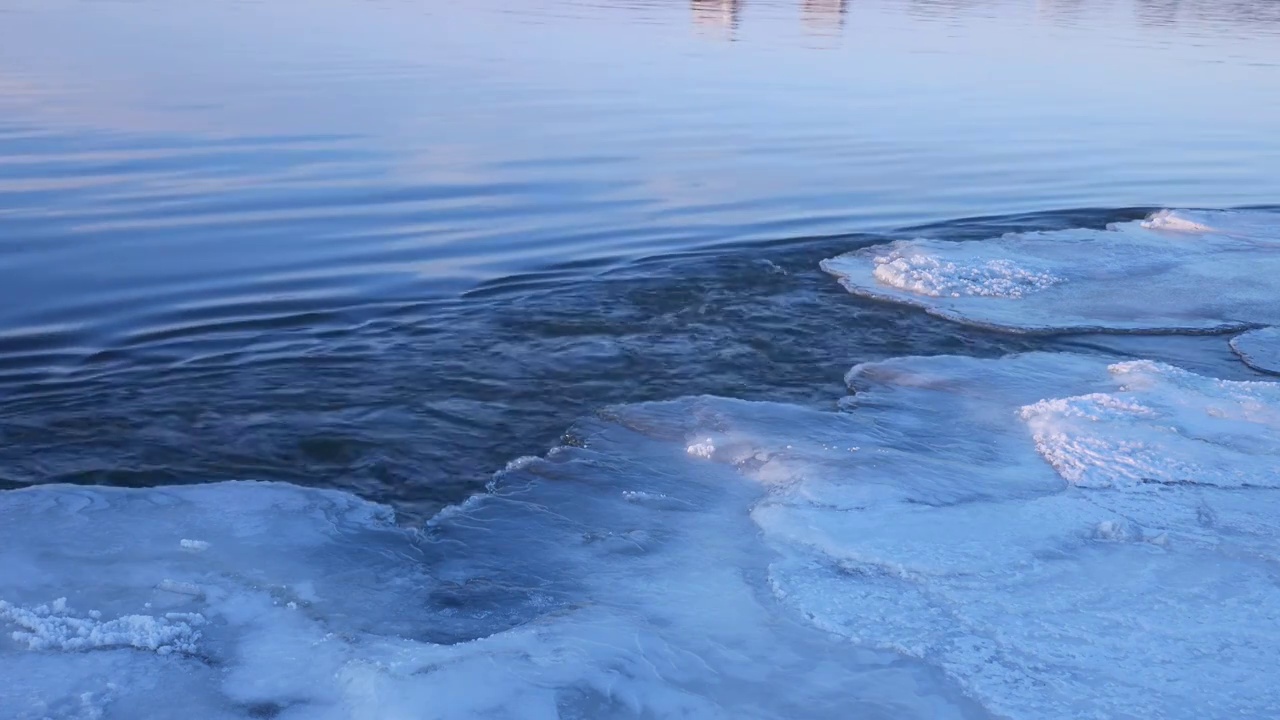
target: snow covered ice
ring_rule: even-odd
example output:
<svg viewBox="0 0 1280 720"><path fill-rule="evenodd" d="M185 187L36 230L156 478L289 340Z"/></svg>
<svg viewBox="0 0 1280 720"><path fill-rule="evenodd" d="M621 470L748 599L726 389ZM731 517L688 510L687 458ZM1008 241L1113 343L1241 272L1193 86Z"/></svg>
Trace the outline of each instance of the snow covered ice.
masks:
<svg viewBox="0 0 1280 720"><path fill-rule="evenodd" d="M50 486L0 493L0 664L0 717L130 719L141 717L261 718L1138 718L1273 717L1280 713L1280 690L1266 674L1280 659L1280 589L1274 582L1280 478L1280 385L1212 379L1161 363L1042 353L987 360L953 357L907 358L857 366L847 378L856 391L841 412L708 397L609 408L573 427L566 446L515 463L494 478L491 491L442 513L420 530L396 526L389 510L342 493L260 482L141 490Z"/></svg>
<svg viewBox="0 0 1280 720"><path fill-rule="evenodd" d="M1280 289L1280 213L1261 211L1164 211L1144 221L1114 224L1107 228L1018 233L980 241L954 242L930 239L901 240L825 260L821 265L853 294L916 306L941 317L968 324L1018 332L1084 331L1217 332L1280 324L1280 303L1274 302Z"/></svg>

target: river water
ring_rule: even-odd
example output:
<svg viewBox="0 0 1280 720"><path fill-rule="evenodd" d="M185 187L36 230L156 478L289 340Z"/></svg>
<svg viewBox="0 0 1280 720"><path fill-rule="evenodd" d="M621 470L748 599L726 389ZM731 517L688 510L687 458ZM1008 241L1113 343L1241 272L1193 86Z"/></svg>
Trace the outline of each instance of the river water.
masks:
<svg viewBox="0 0 1280 720"><path fill-rule="evenodd" d="M625 491L668 495L685 469L648 445L710 412L720 430L753 421L752 437L822 434L823 418L850 401L849 368L906 356L956 355L988 360L1031 351L1070 351L1111 363L1143 357L1230 381L1268 378L1235 357L1223 336L1197 333L1270 324L1265 252L1221 268L1184 247L1170 255L1205 272L1145 286L1152 264L1094 252L1107 226L1129 228L1163 208L1259 209L1214 230L1270 247L1280 189L1280 7L1269 0L642 0L162 2L151 0L10 0L0 11L0 489L64 484L145 488L249 479L340 491L395 509L397 531L412 534L433 521L475 534L475 524L437 515L485 489L512 460L601 442L603 456L568 476L626 478ZM1117 705L1079 705L1065 669L1045 705L988 678L954 651L915 652L932 625L874 631L832 619L820 631L849 634L866 653L896 652L924 664L887 682L902 705L880 698L869 675L836 701L823 680L779 706L757 697L762 716L834 716L855 705L871 716L1061 716L1072 707L1115 718ZM1120 269L1101 286L1123 311L1065 295L1023 329L944 304L954 282L1074 282L1092 264ZM599 697L607 681L532 681L534 686L580 688L548 706L564 717L742 715L747 679L709 694L696 676L683 687L710 704L666 702L644 688ZM922 301L843 287L820 262L859 250L869 263L882 244L921 238L945 248L899 288ZM766 565L743 545L688 530L741 569L750 591L800 599L801 616L845 618L806 593L828 581ZM350 706L300 689L211 695L208 717L322 717ZM67 706L41 686L0 696L21 717L162 717L123 690ZM393 633L445 646L460 637L497 637L528 619L530 604L466 596L454 605L507 608L508 620L439 620ZM568 531L498 513L496 538L475 537L428 562L502 566L500 547ZM174 489L184 521L200 525L209 506L246 506L248 527L269 521L270 509L339 501L265 500ZM1018 404L1094 390L1077 364L991 369L1015 388L1028 374L1077 378ZM1009 234L1033 256L950 257L945 244ZM737 648L744 658L774 642L801 658L826 640L772 628ZM565 516L595 512L534 483L529 497ZM725 524L762 505L737 495L703 511ZM699 563L669 558L655 572L678 585ZM580 558L531 572L543 580L594 566ZM123 500L111 529L150 521ZM947 397L918 422L952 427ZM1139 712L1209 712L1186 698ZM773 679L783 687L817 671L801 662ZM1154 335L1113 334L1121 314ZM1260 713L1274 698L1261 692L1235 710ZM1039 586L1012 596L1033 605L1051 597ZM519 698L483 711L521 718ZM896 661L861 656L839 661L865 669ZM460 718L484 716L471 699L452 706ZM668 627L697 627L707 617L691 611ZM1035 643L1012 641L1010 653L1038 657ZM394 696L436 698L448 683ZM778 551L780 526L755 518ZM612 640L634 629L611 615ZM1086 625L1077 640L1113 630ZM401 717L387 703L369 717ZM1054 327L1057 310L1081 320ZM770 403L748 413L732 401ZM549 604L585 593L577 584Z"/></svg>

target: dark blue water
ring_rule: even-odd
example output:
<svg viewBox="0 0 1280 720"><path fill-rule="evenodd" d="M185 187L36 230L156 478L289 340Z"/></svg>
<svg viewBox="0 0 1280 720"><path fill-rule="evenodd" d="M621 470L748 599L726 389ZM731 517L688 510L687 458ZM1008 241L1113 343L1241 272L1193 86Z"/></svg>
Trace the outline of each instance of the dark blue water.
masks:
<svg viewBox="0 0 1280 720"><path fill-rule="evenodd" d="M852 363L906 354L991 354L1056 345L1126 354L1124 343L1094 338L1018 338L959 328L916 312L850 297L816 267L820 259L870 243L922 233L961 240L1026 229L1100 226L1160 207L1274 205L1280 198L1280 4L1267 0L1084 0L992 1L856 0L420 2L198 2L13 0L0 9L0 485L66 482L136 485L252 478L341 487L397 506L411 522L473 491L509 459L543 450L579 417L605 405L702 393L829 405ZM1228 350L1189 337L1159 347L1189 362Z"/></svg>

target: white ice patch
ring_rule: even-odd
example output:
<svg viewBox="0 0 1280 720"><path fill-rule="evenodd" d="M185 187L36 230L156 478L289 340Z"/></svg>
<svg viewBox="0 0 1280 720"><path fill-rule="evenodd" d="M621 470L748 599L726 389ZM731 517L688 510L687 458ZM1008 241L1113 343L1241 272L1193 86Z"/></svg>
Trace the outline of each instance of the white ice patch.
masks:
<svg viewBox="0 0 1280 720"><path fill-rule="evenodd" d="M67 606L65 598L59 598L51 606L42 604L31 608L21 608L0 599L0 619L21 628L12 633L12 638L33 650L51 650L74 651L125 648L151 651L163 655L175 652L194 653L201 633L195 628L204 622L199 614L169 614L165 616L131 615L105 621L91 616L77 616Z"/></svg>
<svg viewBox="0 0 1280 720"><path fill-rule="evenodd" d="M1122 487L1146 483L1211 485L1223 487L1280 488L1280 385L1267 382L1240 382L1207 378L1166 365L1144 361L1115 364L1109 368L1118 387L1115 391L1040 401L1022 408L1020 414L1032 431L1038 451L1069 483L1093 487Z"/></svg>
<svg viewBox="0 0 1280 720"><path fill-rule="evenodd" d="M955 242L928 239L902 240L825 260L821 265L854 294L912 305L954 321L1018 332L1071 331L1222 331L1280 322L1280 213L1260 211L1165 211L1144 221L1117 224L1106 229L1019 233L981 241Z"/></svg>
<svg viewBox="0 0 1280 720"><path fill-rule="evenodd" d="M691 456L708 459L714 456L716 448L713 441L709 438L702 441L692 443L687 446L686 451Z"/></svg>
<svg viewBox="0 0 1280 720"><path fill-rule="evenodd" d="M944 260L918 247L898 247L886 254L874 257L873 278L885 285L921 295L936 297L957 297L975 296L1001 298L1018 298L1061 282L1064 279L1045 272L1028 269L1007 258L966 258L954 260Z"/></svg>
<svg viewBox="0 0 1280 720"><path fill-rule="evenodd" d="M1166 210L1156 212L1141 223L1144 228L1158 231L1200 234L1212 234L1233 237L1245 242L1255 242L1267 245L1277 245L1280 241L1277 214L1273 211L1239 210Z"/></svg>
<svg viewBox="0 0 1280 720"><path fill-rule="evenodd" d="M343 494L267 484L227 484L146 490L51 486L0 493L0 665L5 671L0 690L0 718L118 718L169 717L176 707L186 716L215 719L261 717L356 717L359 711L343 709L342 693L333 689L334 674L344 661L359 658L369 625L382 625L387 635L410 634L414 621L368 618L380 607L409 607L423 583L421 570L394 555L412 551L411 536L392 525L390 511ZM195 536L201 545L173 540ZM192 551L217 545L217 553Z"/></svg>
<svg viewBox="0 0 1280 720"><path fill-rule="evenodd" d="M1231 349L1249 366L1262 371L1280 375L1280 328L1270 327L1244 333L1233 338L1230 342Z"/></svg>

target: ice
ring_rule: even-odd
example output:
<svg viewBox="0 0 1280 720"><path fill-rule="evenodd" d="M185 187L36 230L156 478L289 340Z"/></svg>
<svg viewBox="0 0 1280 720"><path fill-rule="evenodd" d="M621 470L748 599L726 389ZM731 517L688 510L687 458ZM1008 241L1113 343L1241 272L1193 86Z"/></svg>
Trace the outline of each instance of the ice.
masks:
<svg viewBox="0 0 1280 720"><path fill-rule="evenodd" d="M1213 485L1223 487L1280 488L1280 386L1274 383L1229 381L1207 378L1166 365L1145 361L1117 363L1109 368L1119 390L1041 401L1024 407L1019 414L1032 431L1038 451L1071 484L1095 487L1124 487L1148 483ZM1206 442L1213 452L1206 453L1202 444Z"/></svg>
<svg viewBox="0 0 1280 720"><path fill-rule="evenodd" d="M1247 329L1261 325L1280 325L1280 304L1274 301L1280 291L1280 213L1264 211L1205 211L1163 210L1144 221L1115 224L1103 230L1085 229L1011 234L982 241L953 242L934 239L901 240L825 260L821 265L853 294L920 307L933 314L959 322L1015 332L1090 331L1160 332L1216 332Z"/></svg>
<svg viewBox="0 0 1280 720"><path fill-rule="evenodd" d="M1231 348L1249 366L1262 371L1275 374L1280 374L1280 328L1263 328L1238 335L1230 341Z"/></svg>
<svg viewBox="0 0 1280 720"><path fill-rule="evenodd" d="M195 628L204 623L200 614L169 613L165 616L130 615L107 621L94 616L76 617L67 607L65 598L59 598L51 604L27 608L17 607L0 599L0 619L20 628L12 633L12 638L33 650L65 650L72 651L122 647L151 651L163 655L175 652L194 653L200 634Z"/></svg>
<svg viewBox="0 0 1280 720"><path fill-rule="evenodd" d="M791 431L778 435L766 429L780 412L761 407L718 423L740 448L734 455L716 455L775 490L751 512L779 559L771 566L770 579L779 597L816 625L860 643L937 663L996 716L1122 718L1274 717L1280 709L1280 692L1259 671L1280 659L1280 590L1273 581L1280 499L1280 392L1275 384L1219 381L1149 361L1113 364L1083 356L1036 354L997 360L952 358L904 359L856 367L849 379L858 390L847 416L836 421L785 411ZM862 449L844 453L833 442L795 443L797 434L840 437Z"/></svg>
<svg viewBox="0 0 1280 720"><path fill-rule="evenodd" d="M691 455L696 457L709 458L715 453L715 447L712 439L709 438L701 442L696 442L691 444L686 448L686 452Z"/></svg>
<svg viewBox="0 0 1280 720"><path fill-rule="evenodd" d="M1113 362L1096 356L1039 353L998 359L908 358L857 366L847 376L854 393L838 411L707 397L608 408L570 429L564 446L498 473L487 492L440 514L420 530L397 526L389 510L341 493L261 482L130 490L52 485L0 493L1 718L99 718L163 717L312 719L493 718L1136 718L1277 717L1280 691L1265 672L1280 661L1280 587L1273 581L1280 539L1280 392L1274 383L1218 380L1150 361ZM195 553L182 539L207 543Z"/></svg>
<svg viewBox="0 0 1280 720"><path fill-rule="evenodd" d="M234 483L214 485L140 490L51 486L0 493L0 658L6 681L0 688L0 718L104 718L172 717L176 707L184 717L217 718L276 717L354 717L341 709L341 694L331 688L340 659L359 657L362 637L375 625L411 635L415 620L388 614L395 603L408 608L425 581L422 572L393 554L412 550L410 533L395 527L387 510L346 495L270 484ZM182 539L202 538L199 553ZM298 602L299 612L287 613L286 602Z"/></svg>
<svg viewBox="0 0 1280 720"><path fill-rule="evenodd" d="M1198 234L1210 233L1237 238L1244 241L1270 245L1280 244L1280 224L1275 210L1173 210L1165 209L1154 213L1140 224L1147 229Z"/></svg>
<svg viewBox="0 0 1280 720"><path fill-rule="evenodd" d="M1042 270L1029 269L1010 258L961 257L954 261L943 261L935 254L905 247L874 258L876 266L873 271L874 278L884 284L921 295L936 297L957 297L975 296L999 298L1019 298L1062 282L1065 280Z"/></svg>
<svg viewBox="0 0 1280 720"><path fill-rule="evenodd" d="M0 717L110 720L177 716L206 719L671 718L918 717L977 718L978 709L932 667L849 645L781 612L766 586L767 559L746 511L760 492L729 468L689 464L682 446L650 440L615 421L579 426L599 449L568 448L545 459L530 459L496 477L493 489L419 531L397 527L386 509L340 493L275 484L235 483L142 490L51 486L0 493L0 667ZM669 428L684 423L684 405L624 410L627 419ZM209 545L192 553L180 541L196 537Z"/></svg>

